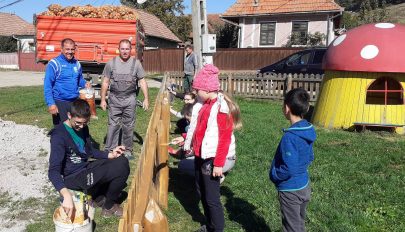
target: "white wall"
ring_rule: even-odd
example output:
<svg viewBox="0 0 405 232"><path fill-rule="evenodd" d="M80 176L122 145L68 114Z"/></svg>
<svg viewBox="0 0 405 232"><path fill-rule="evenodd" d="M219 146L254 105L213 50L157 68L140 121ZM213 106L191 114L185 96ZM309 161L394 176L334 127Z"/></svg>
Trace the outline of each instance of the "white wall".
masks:
<svg viewBox="0 0 405 232"><path fill-rule="evenodd" d="M292 21L308 21L308 33L313 34L316 32L324 33L326 37L328 34L327 30L328 26L327 21L328 16L325 12L325 14L310 14L288 15L271 16L255 17L247 17L239 19L239 24L242 30L240 48L257 47L281 47L287 43L291 34L292 28ZM275 45L271 45L263 46L259 45L260 35L260 22L276 22L276 26ZM329 26L330 26L329 37L329 43L334 39L333 26L333 22L331 22ZM326 43L326 40L323 42Z"/></svg>

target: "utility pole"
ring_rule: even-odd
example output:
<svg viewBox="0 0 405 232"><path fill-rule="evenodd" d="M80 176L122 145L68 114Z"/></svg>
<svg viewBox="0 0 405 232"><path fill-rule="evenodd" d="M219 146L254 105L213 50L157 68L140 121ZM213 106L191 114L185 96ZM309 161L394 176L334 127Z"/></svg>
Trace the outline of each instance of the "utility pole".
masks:
<svg viewBox="0 0 405 232"><path fill-rule="evenodd" d="M206 8L206 0L192 0L192 17L193 39L193 43L194 51L196 55L198 60L199 68L200 68L205 64L213 64L213 55L216 51L216 34L208 34L208 26Z"/></svg>
<svg viewBox="0 0 405 232"><path fill-rule="evenodd" d="M193 45L194 49L193 50L197 57L198 63L198 70L205 64L213 64L213 55L216 51L216 34L208 34L207 16L206 9L206 0L191 0L192 4L191 3L192 9L192 18L193 40ZM148 0L137 0L140 5Z"/></svg>

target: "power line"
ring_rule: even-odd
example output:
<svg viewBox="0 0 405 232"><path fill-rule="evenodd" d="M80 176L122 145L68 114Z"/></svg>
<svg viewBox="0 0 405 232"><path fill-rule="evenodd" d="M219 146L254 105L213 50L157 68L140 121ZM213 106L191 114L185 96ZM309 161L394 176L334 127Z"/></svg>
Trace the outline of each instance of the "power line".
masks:
<svg viewBox="0 0 405 232"><path fill-rule="evenodd" d="M2 9L13 5L20 2L25 1L23 0L17 0L15 1L0 7L0 9Z"/></svg>

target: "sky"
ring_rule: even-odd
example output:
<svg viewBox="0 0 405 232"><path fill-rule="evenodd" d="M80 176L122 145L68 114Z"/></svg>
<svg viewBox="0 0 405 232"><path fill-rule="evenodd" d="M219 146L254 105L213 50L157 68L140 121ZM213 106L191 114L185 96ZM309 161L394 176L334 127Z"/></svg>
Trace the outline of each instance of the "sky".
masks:
<svg viewBox="0 0 405 232"><path fill-rule="evenodd" d="M40 13L47 10L46 7L51 4L59 4L63 6L76 5L84 5L89 4L97 6L106 4L113 5L119 5L121 1L117 0L58 0L60 1L52 0L21 0L13 5L5 7L3 7L18 0L0 0L0 12L14 13L22 18L28 22L32 23L33 19L33 15L36 13ZM237 1L235 0L207 0L207 13L222 13L234 3ZM191 0L183 0L186 9L184 13L189 14L191 13Z"/></svg>

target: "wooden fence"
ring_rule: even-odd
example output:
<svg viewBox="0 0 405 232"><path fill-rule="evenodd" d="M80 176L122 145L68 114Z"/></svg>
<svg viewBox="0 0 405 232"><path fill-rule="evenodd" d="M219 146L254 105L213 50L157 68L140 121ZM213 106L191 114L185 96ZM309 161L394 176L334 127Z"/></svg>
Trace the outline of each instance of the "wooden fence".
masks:
<svg viewBox="0 0 405 232"><path fill-rule="evenodd" d="M35 58L35 53L31 52L33 53L19 53L18 56L19 70L24 71L31 71L44 72L46 67L43 63L36 63Z"/></svg>
<svg viewBox="0 0 405 232"><path fill-rule="evenodd" d="M152 115L148 127L141 153L139 159L137 168L134 175L129 189L127 201L124 207L124 211L122 219L120 219L118 231L123 232L150 231L152 228L144 229L144 220L147 206L149 201L153 200L162 208L167 209L168 199L168 178L169 174L168 163L168 145L170 120L169 105L167 98L168 94L165 88L166 78L164 78L161 88L157 97ZM159 231L166 232L169 228L160 228ZM165 223L167 227L167 218Z"/></svg>
<svg viewBox="0 0 405 232"><path fill-rule="evenodd" d="M0 53L0 68L11 69L18 69L18 54L16 53Z"/></svg>
<svg viewBox="0 0 405 232"><path fill-rule="evenodd" d="M214 64L221 70L235 71L242 70L255 70L271 64L288 56L293 53L300 51L303 48L235 48L233 49L218 49L213 58ZM183 72L184 53L184 49L162 48L163 49L149 50L145 50L144 53L143 66L146 72L152 73L177 72Z"/></svg>
<svg viewBox="0 0 405 232"><path fill-rule="evenodd" d="M294 88L300 87L306 89L310 95L310 101L315 102L320 92L320 86L324 75L294 74L281 73L279 74L257 74L254 72L224 72L220 74L220 82L222 90L232 95L251 98L268 99L283 99L286 92ZM168 77L173 79L179 91L182 91L183 79L183 74L179 72L173 72L167 74Z"/></svg>

